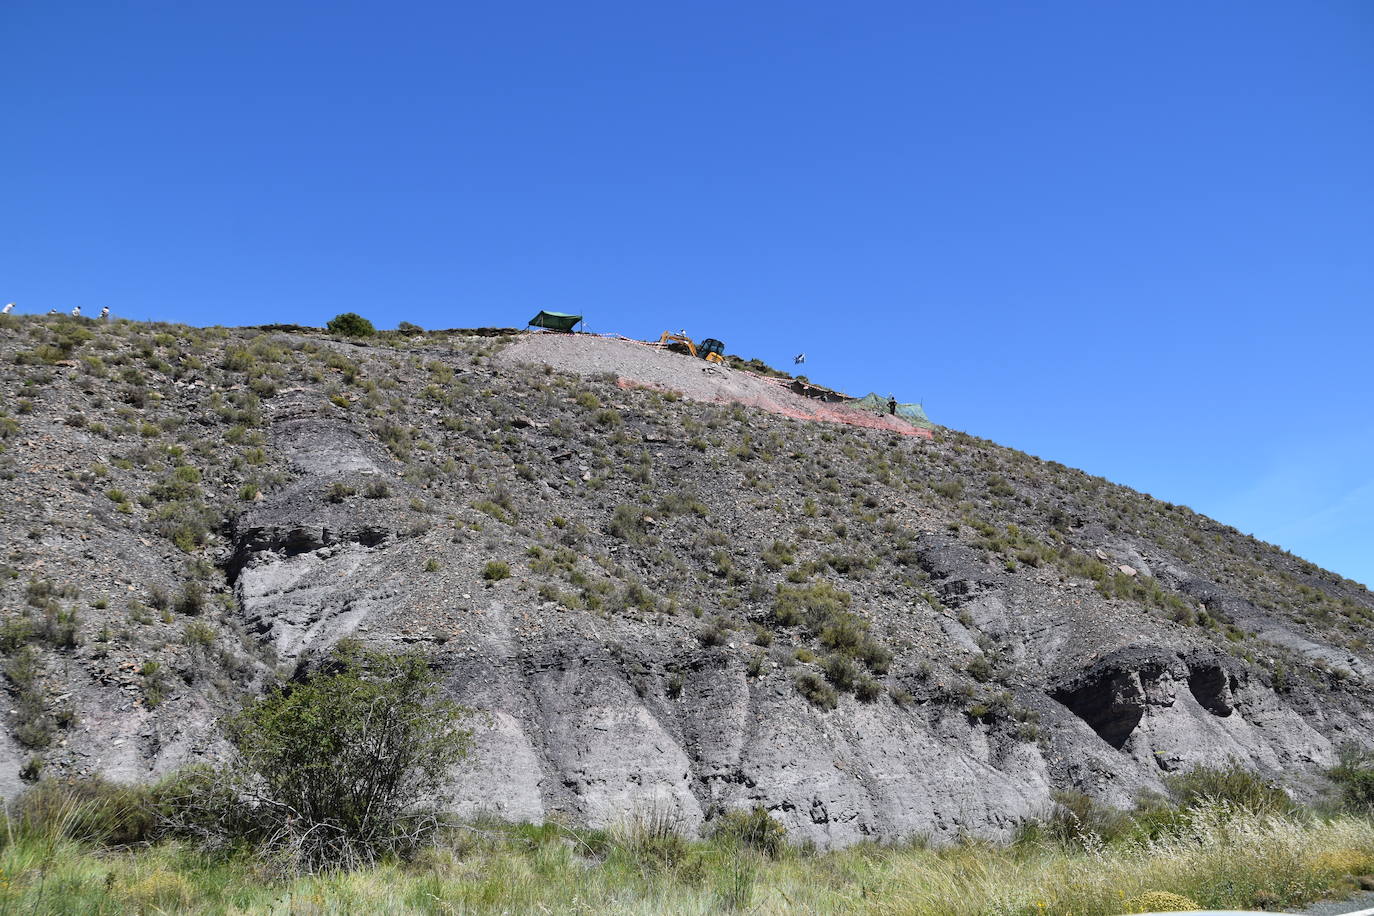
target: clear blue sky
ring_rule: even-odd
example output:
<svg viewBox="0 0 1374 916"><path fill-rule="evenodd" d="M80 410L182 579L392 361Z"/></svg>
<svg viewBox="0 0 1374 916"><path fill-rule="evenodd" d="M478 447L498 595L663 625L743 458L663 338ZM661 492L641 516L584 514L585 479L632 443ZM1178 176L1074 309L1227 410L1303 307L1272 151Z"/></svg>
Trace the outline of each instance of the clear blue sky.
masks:
<svg viewBox="0 0 1374 916"><path fill-rule="evenodd" d="M28 311L109 305L119 315L198 323L323 322L341 310L433 327L523 323L537 308L586 312L593 328L647 336L678 326L780 364L804 349L811 377L849 390L923 399L934 419L1196 508L1365 583L1374 583L1374 4L1368 1L808 3L79 2L8 0L0 5L0 298Z"/></svg>

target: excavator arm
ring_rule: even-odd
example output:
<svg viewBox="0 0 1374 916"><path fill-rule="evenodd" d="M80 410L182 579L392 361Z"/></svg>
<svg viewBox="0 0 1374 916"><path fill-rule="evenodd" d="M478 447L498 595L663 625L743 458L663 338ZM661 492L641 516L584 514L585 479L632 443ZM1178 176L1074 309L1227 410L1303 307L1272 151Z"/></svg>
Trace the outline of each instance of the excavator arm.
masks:
<svg viewBox="0 0 1374 916"><path fill-rule="evenodd" d="M688 337L684 334L676 334L670 331L665 331L661 336L659 343L665 345L671 342L684 345L693 357L700 358L710 362L725 365L724 352L724 344L720 341L713 338L704 339L700 348Z"/></svg>
<svg viewBox="0 0 1374 916"><path fill-rule="evenodd" d="M685 345L693 357L698 357L697 349L693 341L684 335L678 334L674 334L669 331L665 331L661 336L659 343L664 344L671 342L677 342Z"/></svg>

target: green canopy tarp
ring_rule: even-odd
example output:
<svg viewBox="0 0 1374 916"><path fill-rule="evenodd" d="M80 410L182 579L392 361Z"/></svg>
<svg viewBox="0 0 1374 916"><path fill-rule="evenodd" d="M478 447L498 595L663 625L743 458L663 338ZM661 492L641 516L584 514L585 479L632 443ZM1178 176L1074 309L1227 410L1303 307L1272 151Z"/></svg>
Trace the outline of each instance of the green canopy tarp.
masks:
<svg viewBox="0 0 1374 916"><path fill-rule="evenodd" d="M583 321L583 316L541 310L535 317L528 322L528 326L563 331L570 331L579 323Z"/></svg>
<svg viewBox="0 0 1374 916"><path fill-rule="evenodd" d="M902 404L898 403L894 413L916 426L929 429L934 429L934 425L926 415L921 404L913 403ZM877 413L888 414L890 399L882 397L875 393L871 393L850 403L854 406Z"/></svg>

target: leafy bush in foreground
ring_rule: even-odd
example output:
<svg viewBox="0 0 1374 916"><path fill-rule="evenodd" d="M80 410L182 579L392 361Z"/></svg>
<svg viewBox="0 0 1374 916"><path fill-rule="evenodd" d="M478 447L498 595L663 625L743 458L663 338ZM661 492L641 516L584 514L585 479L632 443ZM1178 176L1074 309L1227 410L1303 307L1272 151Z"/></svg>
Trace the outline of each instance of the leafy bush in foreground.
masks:
<svg viewBox="0 0 1374 916"><path fill-rule="evenodd" d="M472 733L461 726L467 712L442 696L440 683L421 656L367 652L354 642L341 643L321 669L260 698L227 723L226 732L237 756L224 770L189 773L179 812L181 826L214 847L248 842L290 870L314 871L373 863L386 856L411 854L430 839L439 822L427 803L441 794L453 767L467 755Z"/></svg>

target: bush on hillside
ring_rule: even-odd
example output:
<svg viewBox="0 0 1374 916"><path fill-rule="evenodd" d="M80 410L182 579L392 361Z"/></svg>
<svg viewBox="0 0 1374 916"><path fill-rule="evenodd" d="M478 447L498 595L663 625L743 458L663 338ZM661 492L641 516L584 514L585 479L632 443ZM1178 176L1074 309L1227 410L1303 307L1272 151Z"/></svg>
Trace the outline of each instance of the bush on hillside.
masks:
<svg viewBox="0 0 1374 916"><path fill-rule="evenodd" d="M761 806L755 806L751 811L740 810L725 812L712 822L710 833L712 839L751 848L770 858L776 858L787 846L786 829Z"/></svg>
<svg viewBox="0 0 1374 916"><path fill-rule="evenodd" d="M835 709L838 703L838 695L835 689L826 683L825 679L813 672L808 671L798 675L795 681L796 688L801 695L814 705L826 711Z"/></svg>
<svg viewBox="0 0 1374 916"><path fill-rule="evenodd" d="M351 337L362 337L371 336L376 332L373 324L367 319L355 313L349 312L337 315L327 323L326 328L330 333Z"/></svg>
<svg viewBox="0 0 1374 916"><path fill-rule="evenodd" d="M1220 768L1196 766L1183 773L1165 778L1165 782L1172 800L1181 807L1195 807L1204 803L1217 801L1260 814L1290 814L1296 810L1295 804L1283 789L1265 780L1233 759Z"/></svg>
<svg viewBox="0 0 1374 916"><path fill-rule="evenodd" d="M246 842L290 871L315 871L371 864L385 857L409 855L429 842L439 823L428 802L440 795L454 766L467 755L472 733L462 726L467 712L443 697L440 682L421 655L388 655L345 641L318 670L255 701L230 720L224 729L237 754L224 769L195 771L186 775L177 812L178 827L214 847L229 847Z"/></svg>
<svg viewBox="0 0 1374 916"><path fill-rule="evenodd" d="M1339 789L1342 804L1351 811L1362 812L1374 811L1374 753L1354 745L1345 745L1340 748L1337 766L1328 771L1327 775Z"/></svg>

